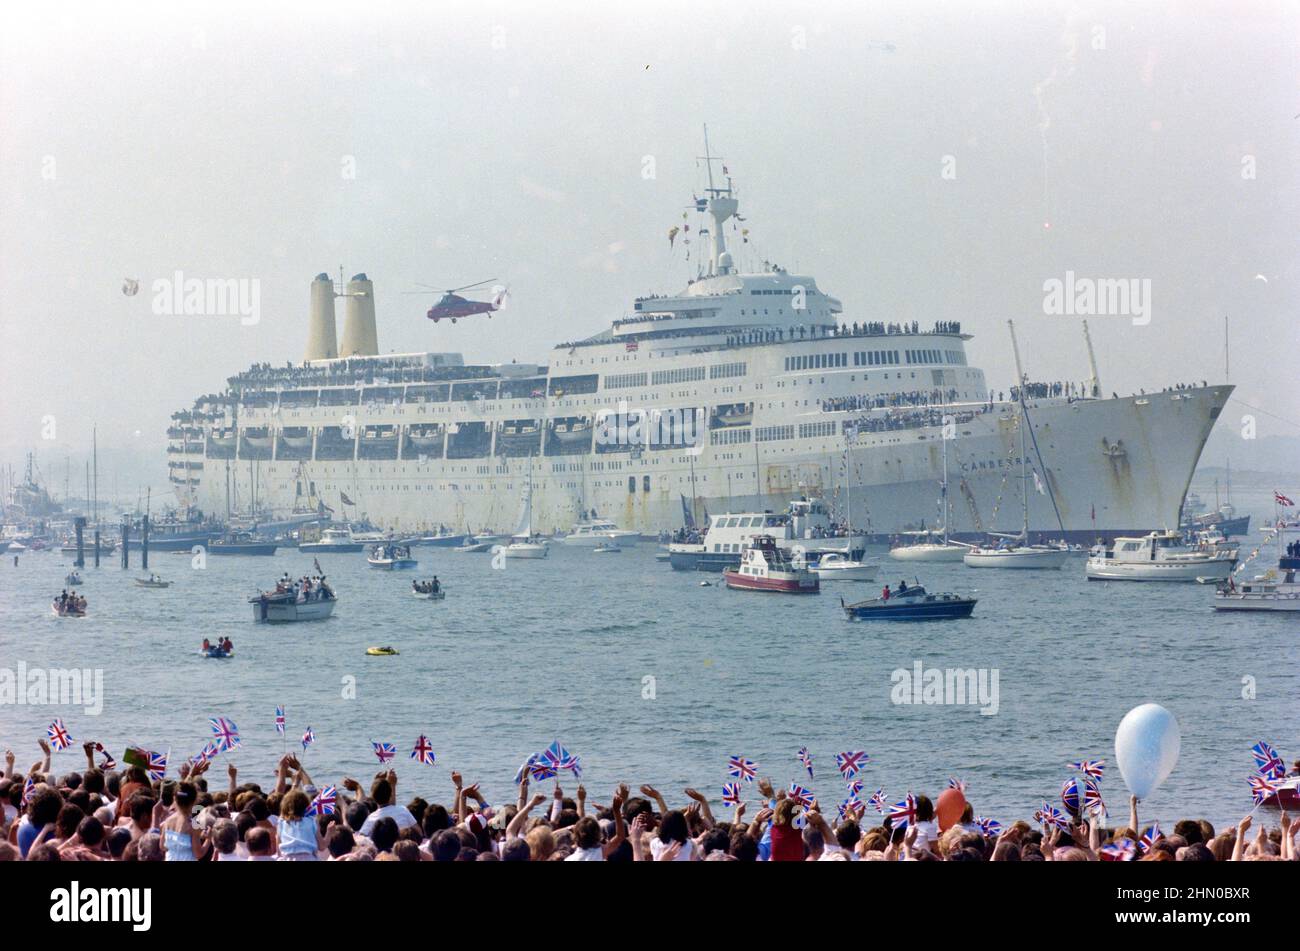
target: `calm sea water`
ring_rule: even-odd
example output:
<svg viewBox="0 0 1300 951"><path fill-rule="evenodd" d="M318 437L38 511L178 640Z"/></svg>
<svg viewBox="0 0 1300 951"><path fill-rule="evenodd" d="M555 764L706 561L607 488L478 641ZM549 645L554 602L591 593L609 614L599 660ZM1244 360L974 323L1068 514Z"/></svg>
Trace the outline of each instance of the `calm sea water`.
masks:
<svg viewBox="0 0 1300 951"><path fill-rule="evenodd" d="M864 782L901 798L909 789L936 797L951 775L965 780L977 811L1004 821L1029 816L1044 798L1055 801L1069 759L1100 756L1111 763L1102 786L1115 822L1127 820L1127 793L1114 763L1113 732L1127 709L1150 700L1167 706L1182 725L1182 752L1176 770L1142 810L1142 820L1203 816L1222 826L1249 811L1250 745L1263 737L1290 759L1300 755L1296 619L1213 613L1205 585L1087 583L1081 556L1062 572L1007 572L952 565L912 566L931 590L976 591L980 600L972 620L921 624L847 622L837 598L873 595L880 585L829 584L815 597L728 592L714 576L672 572L645 544L613 556L554 545L550 559L492 568L492 556L421 547L417 572L374 572L361 554L321 557L341 603L327 622L281 626L254 625L245 597L283 572L310 573L311 557L284 549L272 558L211 558L197 571L186 554L152 553L151 568L175 583L168 590L139 589L117 560L82 571L91 614L83 620L56 620L48 607L72 561L56 552L32 553L0 565L0 667L90 667L104 670L104 710L94 717L75 707L0 706L0 743L17 751L20 769L37 757L37 741L54 715L62 716L78 746L55 757L56 771L81 767L80 742L98 738L118 754L129 743L172 752L174 762L197 751L208 738L207 716L226 715L239 724L245 745L231 757L245 778L267 784L283 744L272 723L276 705L287 707L289 749L308 725L318 737L303 759L316 782L374 773L370 739L396 743L403 794L447 800L455 767L497 804L514 798L510 782L522 758L557 738L582 757L591 798L604 802L616 781L655 784L675 802L688 784L718 797L728 754L746 754L779 784L805 777L795 754L805 744L815 756L814 792L831 807L844 793L832 757L840 749L866 749L873 757ZM997 669L997 715L983 716L976 706L910 706L891 703L891 672L921 661L926 667ZM411 598L410 579L436 573L450 591L443 603ZM236 657L207 661L196 652L202 637L231 636ZM419 733L430 737L439 761L432 769L405 758ZM879 552L883 579L897 585L905 570ZM393 645L400 657L366 657L369 645ZM1246 677L1254 678L1256 699L1242 698Z"/></svg>

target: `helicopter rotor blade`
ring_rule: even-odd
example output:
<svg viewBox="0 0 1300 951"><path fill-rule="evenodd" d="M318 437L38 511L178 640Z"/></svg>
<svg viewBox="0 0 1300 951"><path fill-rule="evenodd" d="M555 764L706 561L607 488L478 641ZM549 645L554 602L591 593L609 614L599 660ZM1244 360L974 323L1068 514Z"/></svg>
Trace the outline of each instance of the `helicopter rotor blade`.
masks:
<svg viewBox="0 0 1300 951"><path fill-rule="evenodd" d="M454 293L459 291L477 287L481 285L490 283L496 279L492 278L454 288L449 290L448 293Z"/></svg>

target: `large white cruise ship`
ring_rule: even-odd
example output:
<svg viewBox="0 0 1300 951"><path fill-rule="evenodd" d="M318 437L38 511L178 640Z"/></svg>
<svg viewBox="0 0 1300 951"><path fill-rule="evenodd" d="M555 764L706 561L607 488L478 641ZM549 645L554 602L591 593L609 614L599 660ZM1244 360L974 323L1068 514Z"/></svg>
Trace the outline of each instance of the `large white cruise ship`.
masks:
<svg viewBox="0 0 1300 951"><path fill-rule="evenodd" d="M1029 493L1029 525L1036 535L1082 541L1173 527L1200 453L1232 387L1193 387L1124 398L1102 398L1094 372L1082 395L1045 397L1029 383L1023 415L1018 402L994 400L981 370L967 363L968 334L953 320L929 326L850 319L814 279L770 264L752 273L740 273L724 238L739 206L730 176L715 185L709 160L709 187L694 207L705 216L709 253L696 278L678 293L637 299L632 312L592 338L556 345L546 363L470 364L455 353L379 354L372 283L362 273L338 289L325 273L312 282L307 354L300 365L256 365L173 417L168 454L171 481L181 504L215 514L255 506L280 516L328 511L402 531L508 529L516 520L533 462L532 520L535 531L566 530L592 512L643 533L680 527L686 512L783 511L791 497L820 496L846 522L877 537L946 520L951 535L1020 530L1021 418L1028 420L1027 464L1040 491ZM946 419L948 423L949 512L938 513ZM345 328L336 346L334 298L344 298Z"/></svg>

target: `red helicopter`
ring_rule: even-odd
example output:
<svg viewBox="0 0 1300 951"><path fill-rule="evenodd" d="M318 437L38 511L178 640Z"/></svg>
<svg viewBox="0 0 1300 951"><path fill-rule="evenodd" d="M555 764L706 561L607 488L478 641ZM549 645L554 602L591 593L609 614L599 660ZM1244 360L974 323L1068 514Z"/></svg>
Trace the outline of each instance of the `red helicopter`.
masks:
<svg viewBox="0 0 1300 951"><path fill-rule="evenodd" d="M507 292L504 287L496 288L491 301L476 301L460 296L457 292L491 283L496 279L489 279L440 292L442 296L427 312L427 318L436 322L444 318L450 319L453 324L460 318L486 314L490 317L492 313L501 309L504 304ZM407 292L410 293L428 293L432 291Z"/></svg>

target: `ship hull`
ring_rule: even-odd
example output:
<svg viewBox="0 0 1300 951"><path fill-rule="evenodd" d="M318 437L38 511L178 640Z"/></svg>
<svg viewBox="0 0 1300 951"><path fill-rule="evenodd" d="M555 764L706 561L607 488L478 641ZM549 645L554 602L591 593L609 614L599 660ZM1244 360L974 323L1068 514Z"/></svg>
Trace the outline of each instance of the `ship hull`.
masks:
<svg viewBox="0 0 1300 951"><path fill-rule="evenodd" d="M875 542L933 521L943 468L940 429L933 427L865 434L851 443L846 467L843 435L759 443L757 448L705 444L693 455L678 449L566 457L566 472L552 462L533 481L533 523L543 534L567 528L593 507L628 531L655 532L681 526L684 497L697 512L781 511L792 497L821 495ZM1103 400L1029 402L1032 433L1026 463L1045 475L1043 491L1029 496L1030 542L1052 539L1089 543L1100 537L1136 535L1178 524L1179 509L1204 443L1233 388L1220 386ZM309 464L318 491L347 493L376 524L406 531L437 523L497 528L514 523L528 457L485 457L481 459L317 460ZM949 441L950 536L978 541L988 531L1020 531L1018 409L1008 404L958 406L976 412ZM295 491L296 460L259 462L258 498L273 509L289 511L299 500ZM211 512L225 507L225 479L203 481L189 498ZM853 414L805 412L795 418L840 423ZM252 491L245 473L242 485L235 467L230 474L239 495ZM601 477L608 469L617 461L617 477Z"/></svg>

